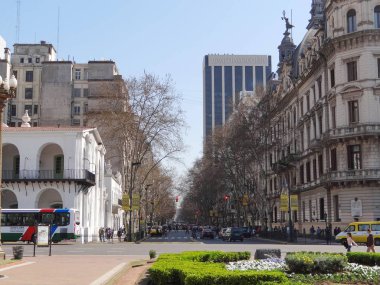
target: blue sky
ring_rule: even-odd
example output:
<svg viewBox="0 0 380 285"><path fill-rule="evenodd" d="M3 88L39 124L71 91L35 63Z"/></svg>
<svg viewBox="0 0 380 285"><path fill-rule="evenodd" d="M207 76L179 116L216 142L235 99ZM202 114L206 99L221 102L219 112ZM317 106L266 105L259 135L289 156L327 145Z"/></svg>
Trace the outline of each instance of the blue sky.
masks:
<svg viewBox="0 0 380 285"><path fill-rule="evenodd" d="M175 82L176 90L183 96L183 108L186 113L186 121L189 127L184 133L184 141L188 148L183 158L186 167L190 167L195 159L201 157L203 129L202 61L204 55L212 53L225 54L265 54L272 55L272 65L275 72L278 61L278 53L277 48L281 41L286 26L281 19L283 9L289 18L291 9L294 28L293 35L295 44L299 43L305 33L310 14L311 0L264 1L244 0L112 0L105 1L95 0L21 0L20 11L20 43L34 43L44 40L53 44L57 49L58 7L60 11L59 42L58 53L60 59L74 59L79 64L95 59L111 59L116 62L120 73L125 77L141 75L145 70L160 76L170 74ZM12 47L16 40L17 0L6 0L2 6L2 16L0 20L0 33L7 42L8 47ZM177 166L180 173L184 172L185 167Z"/></svg>

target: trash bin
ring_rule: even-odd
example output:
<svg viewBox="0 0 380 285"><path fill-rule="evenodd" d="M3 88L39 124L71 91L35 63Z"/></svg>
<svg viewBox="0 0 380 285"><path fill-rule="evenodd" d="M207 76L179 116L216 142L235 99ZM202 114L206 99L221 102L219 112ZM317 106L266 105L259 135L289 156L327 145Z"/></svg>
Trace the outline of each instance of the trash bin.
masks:
<svg viewBox="0 0 380 285"><path fill-rule="evenodd" d="M13 253L14 259L22 259L23 257L23 250L24 250L23 246L14 246L13 249Z"/></svg>

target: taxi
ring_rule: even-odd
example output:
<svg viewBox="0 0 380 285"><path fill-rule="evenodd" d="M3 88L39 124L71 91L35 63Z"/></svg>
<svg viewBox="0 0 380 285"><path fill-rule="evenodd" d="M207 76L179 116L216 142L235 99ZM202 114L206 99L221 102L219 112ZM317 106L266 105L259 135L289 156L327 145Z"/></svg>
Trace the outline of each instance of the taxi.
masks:
<svg viewBox="0 0 380 285"><path fill-rule="evenodd" d="M368 234L366 230L371 229L374 239L375 245L380 246L380 221L371 221L367 222L354 222L350 223L346 229L340 233L335 237L336 241L343 243L342 242L347 239L347 234L349 231L352 235L353 240L357 243L366 243L367 238Z"/></svg>

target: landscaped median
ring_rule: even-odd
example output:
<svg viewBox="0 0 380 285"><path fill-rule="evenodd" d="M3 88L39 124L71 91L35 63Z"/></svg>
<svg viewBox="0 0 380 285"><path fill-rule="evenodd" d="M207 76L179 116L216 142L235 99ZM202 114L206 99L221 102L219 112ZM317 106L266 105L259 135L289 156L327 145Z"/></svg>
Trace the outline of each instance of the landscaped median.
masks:
<svg viewBox="0 0 380 285"><path fill-rule="evenodd" d="M353 256L336 253L301 252L288 254L285 260L273 257L261 260L250 260L250 252L234 252L204 251L202 252L185 252L177 254L162 254L149 270L150 277L154 285L166 285L170 284L183 285L241 285L260 284L264 285L277 284L330 284L380 284L380 268L376 266L368 266L348 262ZM366 253L360 253L368 256L366 258L377 260L374 254ZM355 261L367 259L363 256L359 256ZM373 265L378 264L374 261Z"/></svg>

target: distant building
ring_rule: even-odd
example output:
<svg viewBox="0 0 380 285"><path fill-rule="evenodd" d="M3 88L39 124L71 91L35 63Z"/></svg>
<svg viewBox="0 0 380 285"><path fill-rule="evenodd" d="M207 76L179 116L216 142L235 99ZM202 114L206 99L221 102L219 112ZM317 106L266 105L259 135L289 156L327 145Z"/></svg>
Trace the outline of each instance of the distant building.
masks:
<svg viewBox="0 0 380 285"><path fill-rule="evenodd" d="M50 126L54 125L69 126L86 126L86 113L99 107L99 98L102 92L109 92L110 86L121 83L124 85L121 75L119 75L115 62L108 60L94 61L78 64L73 61L57 60L56 52L52 44L42 41L38 44L14 44L14 53L11 58L11 66L13 74L17 77L18 85L16 98L9 101L8 106L5 111L5 121L10 126L20 126L22 116L27 109L32 126Z"/></svg>
<svg viewBox="0 0 380 285"><path fill-rule="evenodd" d="M232 112L234 108L239 101L241 92L249 91L254 92L258 86L266 87L266 83L271 74L271 57L266 55L205 55L203 65L203 99L204 139L211 135L216 128L225 124Z"/></svg>

